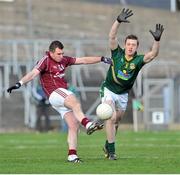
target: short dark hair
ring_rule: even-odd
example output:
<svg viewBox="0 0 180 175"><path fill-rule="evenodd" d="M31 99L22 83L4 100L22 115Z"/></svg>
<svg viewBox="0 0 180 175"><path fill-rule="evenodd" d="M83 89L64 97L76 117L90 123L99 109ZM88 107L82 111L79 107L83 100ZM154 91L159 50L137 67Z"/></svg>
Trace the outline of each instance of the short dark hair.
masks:
<svg viewBox="0 0 180 175"><path fill-rule="evenodd" d="M125 44L127 40L128 39L137 40L137 45L139 45L139 41L137 36L132 34L130 35L128 35L125 39Z"/></svg>
<svg viewBox="0 0 180 175"><path fill-rule="evenodd" d="M63 49L64 47L64 46L60 41L56 40L54 41L52 41L49 47L49 51L54 52L56 48Z"/></svg>

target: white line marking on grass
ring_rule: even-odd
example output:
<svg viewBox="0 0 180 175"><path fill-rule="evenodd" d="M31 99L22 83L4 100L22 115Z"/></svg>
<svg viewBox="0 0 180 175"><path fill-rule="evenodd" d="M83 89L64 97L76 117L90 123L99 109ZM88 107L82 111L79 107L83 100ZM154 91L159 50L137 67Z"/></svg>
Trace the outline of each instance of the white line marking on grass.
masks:
<svg viewBox="0 0 180 175"><path fill-rule="evenodd" d="M157 159L161 158L158 156L154 156L150 155L152 156L146 155L147 156L143 155L139 155L135 156L130 155L124 156L120 155L120 157L118 158L123 159L135 159L139 158L148 159Z"/></svg>
<svg viewBox="0 0 180 175"><path fill-rule="evenodd" d="M135 144L134 143L130 144L126 144L122 143L118 145L125 147L123 146L128 147L156 147L160 148L158 147L165 148L169 148L173 147L176 148L180 148L180 145L179 144L175 145L177 144L158 144L160 143L154 144L137 144L139 143Z"/></svg>
<svg viewBox="0 0 180 175"><path fill-rule="evenodd" d="M53 148L57 148L57 146L51 145L42 145L44 146L40 145L35 145L29 146L19 145L12 148L17 149L42 149Z"/></svg>
<svg viewBox="0 0 180 175"><path fill-rule="evenodd" d="M11 139L7 141L6 142L6 143L19 144L17 143L30 144L49 144L60 143L60 141L58 140L42 140L44 141L38 140L21 140Z"/></svg>
<svg viewBox="0 0 180 175"><path fill-rule="evenodd" d="M173 139L171 138L156 138L150 137L152 138L134 138L131 140L140 141L168 141ZM176 138L172 140L180 141L180 138ZM130 140L130 139L129 138L129 140Z"/></svg>
<svg viewBox="0 0 180 175"><path fill-rule="evenodd" d="M145 147L143 148L147 147L151 147L166 148L180 148L180 145L178 144L158 144L160 143L154 144L146 144L132 143L127 144L125 143L119 143L121 144L116 143L116 146L127 147ZM97 144L82 145L80 144L81 147L86 148L86 147L89 148L89 147L93 148L97 147Z"/></svg>
<svg viewBox="0 0 180 175"><path fill-rule="evenodd" d="M0 145L1 150L2 149L8 149L8 147L12 149L39 149L56 148L66 148L66 144L65 146L61 145L55 145L51 144L53 145L42 145L44 146L40 145L13 145L9 146L5 145L6 146ZM180 145L172 144L157 144L159 143L155 144L137 144L139 143L135 144L134 143L130 144L126 144L122 143L120 144L116 144L117 146L126 147L134 147L143 148L152 147L157 148L155 147L160 148L180 148ZM81 145L81 144L78 146L85 148L87 147L88 149L89 147L94 148L98 146L96 145Z"/></svg>

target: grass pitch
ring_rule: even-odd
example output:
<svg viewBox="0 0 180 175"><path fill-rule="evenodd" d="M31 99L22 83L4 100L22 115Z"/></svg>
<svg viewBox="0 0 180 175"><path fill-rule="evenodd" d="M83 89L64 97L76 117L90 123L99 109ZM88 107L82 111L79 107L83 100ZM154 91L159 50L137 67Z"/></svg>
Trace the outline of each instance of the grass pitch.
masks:
<svg viewBox="0 0 180 175"><path fill-rule="evenodd" d="M172 132L141 132L135 133L131 131L119 131L116 144L116 152L118 157L118 161L112 161L104 158L102 148L105 141L105 135L104 131L101 131L89 136L82 132L80 133L79 140L78 155L82 158L84 162L80 164L67 163L67 150L66 133L49 133L45 134L27 133L0 134L0 173L14 173L22 174L29 173L54 174L52 173L61 174L116 174L131 173L136 174L159 173L169 174L176 173L180 173L180 132L170 131Z"/></svg>

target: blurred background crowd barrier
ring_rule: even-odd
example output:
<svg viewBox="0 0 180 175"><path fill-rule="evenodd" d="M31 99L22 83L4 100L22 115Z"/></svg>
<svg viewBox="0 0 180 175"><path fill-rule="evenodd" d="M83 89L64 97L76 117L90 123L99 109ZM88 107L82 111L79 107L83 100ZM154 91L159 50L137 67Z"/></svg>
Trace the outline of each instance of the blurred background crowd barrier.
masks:
<svg viewBox="0 0 180 175"><path fill-rule="evenodd" d="M162 23L165 28L161 42L161 47L159 56L152 62L145 66L140 73L131 93L127 111L122 123L137 131L143 129L149 130L176 129L180 129L180 59L179 55L180 35L180 25L179 0L138 1L94 0L44 0L42 4L42 0L13 0L5 1L0 0L0 5L0 105L0 131L34 128L36 118L35 107L31 100L31 89L36 80L24 86L19 90L10 95L6 93L6 89L17 81L23 75L32 69L35 64L44 54L52 40L58 40L62 41L65 47L65 55L74 56L102 56L110 56L110 51L108 47L108 33L111 26L117 15L123 7L127 7L133 10L134 14L130 24L123 25L119 32L119 42L123 44L125 36L131 33L135 34L139 37L140 43L139 52L144 53L150 49L153 39L149 33L149 29L154 29L156 23ZM82 102L83 109L88 116L95 117L95 108L100 103L99 94L99 87L105 76L108 69L108 65L100 64L94 65L72 66L67 72L67 77L71 87L77 92L78 96ZM53 122L55 127L62 125L62 121L59 122L59 117L57 113L50 108L49 113Z"/></svg>

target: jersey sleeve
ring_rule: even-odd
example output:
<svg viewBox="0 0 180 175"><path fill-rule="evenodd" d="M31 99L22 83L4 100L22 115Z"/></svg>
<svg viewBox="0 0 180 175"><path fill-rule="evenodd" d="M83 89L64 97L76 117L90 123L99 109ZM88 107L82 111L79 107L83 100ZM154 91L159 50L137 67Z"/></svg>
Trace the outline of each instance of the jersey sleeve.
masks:
<svg viewBox="0 0 180 175"><path fill-rule="evenodd" d="M120 46L119 44L118 47L116 49L112 50L111 51L112 56L116 55L118 52L122 52L123 50Z"/></svg>
<svg viewBox="0 0 180 175"><path fill-rule="evenodd" d="M111 55L113 60L118 57L119 57L119 54L120 56L123 52L123 50L118 44L118 47L116 49L112 50L111 51Z"/></svg>
<svg viewBox="0 0 180 175"><path fill-rule="evenodd" d="M35 68L39 70L41 72L47 68L47 56L44 56L43 58L39 60L35 66Z"/></svg>
<svg viewBox="0 0 180 175"><path fill-rule="evenodd" d="M138 66L140 70L145 64L144 59L144 55L139 55L139 61Z"/></svg>
<svg viewBox="0 0 180 175"><path fill-rule="evenodd" d="M73 57L65 56L66 63L66 67L69 66L73 65L75 63L76 59L77 58Z"/></svg>

